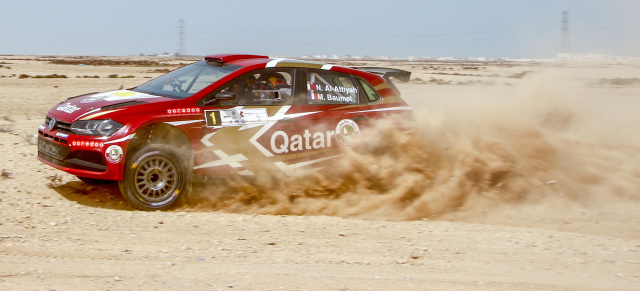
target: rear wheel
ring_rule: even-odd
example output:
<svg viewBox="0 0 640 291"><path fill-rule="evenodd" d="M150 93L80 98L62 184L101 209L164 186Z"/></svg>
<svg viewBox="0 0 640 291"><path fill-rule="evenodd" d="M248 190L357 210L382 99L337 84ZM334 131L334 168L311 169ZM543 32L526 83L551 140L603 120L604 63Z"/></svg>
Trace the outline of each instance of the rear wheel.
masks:
<svg viewBox="0 0 640 291"><path fill-rule="evenodd" d="M160 145L146 145L134 153L131 157L127 159L124 176L124 180L118 182L120 190L125 199L134 207L143 210L165 210L175 205L182 196L185 196L190 175L185 163L180 154L171 147Z"/></svg>

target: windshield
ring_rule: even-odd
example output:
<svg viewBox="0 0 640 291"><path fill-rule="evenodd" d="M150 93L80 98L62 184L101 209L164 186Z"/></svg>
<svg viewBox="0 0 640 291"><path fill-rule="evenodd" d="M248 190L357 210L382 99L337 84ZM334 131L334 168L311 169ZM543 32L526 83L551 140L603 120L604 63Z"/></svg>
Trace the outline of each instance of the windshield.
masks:
<svg viewBox="0 0 640 291"><path fill-rule="evenodd" d="M213 63L209 63L205 61L201 61L196 63L183 67L161 76L152 80L133 89L133 91L169 97L172 98L181 99L189 97L241 67L236 65Z"/></svg>

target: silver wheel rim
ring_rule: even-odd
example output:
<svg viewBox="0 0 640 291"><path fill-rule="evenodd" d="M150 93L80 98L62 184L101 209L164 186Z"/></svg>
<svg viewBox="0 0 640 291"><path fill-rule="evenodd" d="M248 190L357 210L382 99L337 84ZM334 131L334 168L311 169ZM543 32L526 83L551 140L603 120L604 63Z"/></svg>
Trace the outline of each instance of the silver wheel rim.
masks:
<svg viewBox="0 0 640 291"><path fill-rule="evenodd" d="M143 200L151 203L164 201L174 195L177 187L178 181L177 169L175 165L167 159L163 157L152 157L140 163L135 173L135 188L137 196Z"/></svg>

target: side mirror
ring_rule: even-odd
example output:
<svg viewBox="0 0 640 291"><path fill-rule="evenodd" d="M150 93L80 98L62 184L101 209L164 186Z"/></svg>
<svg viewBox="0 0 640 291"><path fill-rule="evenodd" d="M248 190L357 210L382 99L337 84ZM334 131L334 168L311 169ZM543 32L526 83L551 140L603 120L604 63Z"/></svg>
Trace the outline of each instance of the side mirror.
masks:
<svg viewBox="0 0 640 291"><path fill-rule="evenodd" d="M232 92L227 90L223 90L214 95L214 98L208 100L203 103L203 105L208 105L214 103L215 101L222 100L232 100L236 98L236 95Z"/></svg>

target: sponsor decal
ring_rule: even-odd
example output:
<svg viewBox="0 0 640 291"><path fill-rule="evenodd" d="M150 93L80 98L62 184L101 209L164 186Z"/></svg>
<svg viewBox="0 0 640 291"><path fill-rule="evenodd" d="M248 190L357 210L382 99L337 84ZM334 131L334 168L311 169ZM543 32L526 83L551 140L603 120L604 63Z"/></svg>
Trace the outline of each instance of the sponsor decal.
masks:
<svg viewBox="0 0 640 291"><path fill-rule="evenodd" d="M68 138L69 136L70 135L61 132L57 132L56 135L56 136L64 138Z"/></svg>
<svg viewBox="0 0 640 291"><path fill-rule="evenodd" d="M121 97L131 97L136 95L136 92L130 91L118 91L110 94L116 96Z"/></svg>
<svg viewBox="0 0 640 291"><path fill-rule="evenodd" d="M345 147L352 147L358 144L360 137L360 133L359 126L352 119L342 119L337 125L335 130L310 132L310 130L305 129L303 134L296 134L290 135L284 131L277 131L273 133L270 139L270 143L271 151L276 154L285 154L290 152L294 152L308 150L314 150L331 147L334 136L340 146Z"/></svg>
<svg viewBox="0 0 640 291"><path fill-rule="evenodd" d="M91 103L96 102L104 100L99 98L93 97L87 97L89 98L85 98L81 100L80 99L80 103Z"/></svg>
<svg viewBox="0 0 640 291"><path fill-rule="evenodd" d="M271 152L275 154L285 154L291 152L295 152L307 150L314 150L331 147L334 136L340 146L345 147L352 147L358 144L360 137L360 132L358 124L350 119L342 119L337 125L335 130L311 132L309 129L305 129L303 134L295 134L291 135L284 131L277 131L272 134L270 140L270 144Z"/></svg>
<svg viewBox="0 0 640 291"><path fill-rule="evenodd" d="M44 153L57 159L63 159L68 155L70 151L68 147L60 145L44 139L44 138L39 137L38 140L38 149L39 151Z"/></svg>
<svg viewBox="0 0 640 291"><path fill-rule="evenodd" d="M348 119L344 119L339 122L335 130L310 132L308 129L305 129L303 134L288 135L285 131L280 130L273 133L270 143L272 152L276 154L285 154L291 152L295 152L307 150L314 150L331 147L331 142L334 136L340 146L347 147L352 147L358 144L360 140L360 129L355 121Z"/></svg>
<svg viewBox="0 0 640 291"><path fill-rule="evenodd" d="M200 113L200 111L201 111L199 107L194 107L196 108L183 108L167 109L167 113L170 114L183 114Z"/></svg>
<svg viewBox="0 0 640 291"><path fill-rule="evenodd" d="M158 98L155 96L148 94L137 92L125 90L120 90L118 91L114 91L96 94L83 99L79 102L85 103L96 102L101 100L106 101L118 101L138 99Z"/></svg>
<svg viewBox="0 0 640 291"><path fill-rule="evenodd" d="M122 159L123 155L123 152L121 147L117 145L110 145L105 152L105 156L108 162L115 164L119 163Z"/></svg>
<svg viewBox="0 0 640 291"><path fill-rule="evenodd" d="M352 147L358 144L360 137L360 131L357 123L350 119L343 119L337 124L335 131L336 138L339 144L344 147Z"/></svg>
<svg viewBox="0 0 640 291"><path fill-rule="evenodd" d="M206 127L223 126L235 126L254 125L267 124L268 116L266 108L252 108L250 109L234 108L233 109L215 110L205 110Z"/></svg>
<svg viewBox="0 0 640 291"><path fill-rule="evenodd" d="M272 134L270 142L271 151L276 154L281 154L288 153L289 151L293 152L306 150L319 149L327 147L331 147L331 142L332 138L335 134L333 130L324 132L319 131L312 134L307 128L302 135L297 134L289 136L285 131L277 131Z"/></svg>
<svg viewBox="0 0 640 291"><path fill-rule="evenodd" d="M73 141L69 144L73 147L93 148L100 148L104 147L104 143L102 142L95 141L91 141L75 140L77 141Z"/></svg>
<svg viewBox="0 0 640 291"><path fill-rule="evenodd" d="M48 128L44 125L40 125L39 128L39 130L45 130L43 129Z"/></svg>
<svg viewBox="0 0 640 291"><path fill-rule="evenodd" d="M56 110L64 112L70 114L76 111L82 109L70 103L66 103L56 108Z"/></svg>
<svg viewBox="0 0 640 291"><path fill-rule="evenodd" d="M38 139L38 150L52 156L57 157L61 156L59 153L61 149L61 147L55 144L46 141L42 139Z"/></svg>

